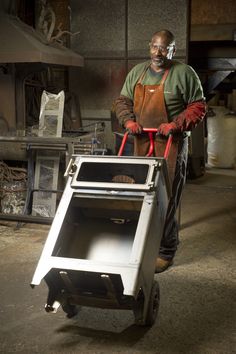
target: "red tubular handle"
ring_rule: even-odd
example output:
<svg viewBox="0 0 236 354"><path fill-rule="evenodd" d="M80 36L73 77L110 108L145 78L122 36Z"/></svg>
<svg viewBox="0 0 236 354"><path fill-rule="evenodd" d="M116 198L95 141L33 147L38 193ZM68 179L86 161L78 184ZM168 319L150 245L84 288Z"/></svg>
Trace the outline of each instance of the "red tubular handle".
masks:
<svg viewBox="0 0 236 354"><path fill-rule="evenodd" d="M144 128L143 127L142 132L148 133L150 142L149 150L146 156L149 157L152 155L154 148L154 140L153 135L154 133L158 133L159 130L156 128ZM165 150L164 154L164 158L166 159L168 158L172 143L173 139L173 135L171 134L169 134ZM124 148L125 145L128 137L129 132L128 131L124 134L120 148L118 152L118 156L122 156Z"/></svg>
<svg viewBox="0 0 236 354"><path fill-rule="evenodd" d="M153 133L157 133L159 130L156 128L144 128L143 127L142 132L145 132L150 133L148 132Z"/></svg>
<svg viewBox="0 0 236 354"><path fill-rule="evenodd" d="M171 134L169 134L165 150L164 154L164 158L166 159L168 158L172 143L173 139L173 135Z"/></svg>
<svg viewBox="0 0 236 354"><path fill-rule="evenodd" d="M118 152L118 156L122 156L124 148L125 145L128 137L129 132L128 131L124 134L120 148Z"/></svg>
<svg viewBox="0 0 236 354"><path fill-rule="evenodd" d="M150 132L148 132L149 138L150 143L149 150L146 156L149 157L152 155L154 149L154 145L153 132L148 131Z"/></svg>

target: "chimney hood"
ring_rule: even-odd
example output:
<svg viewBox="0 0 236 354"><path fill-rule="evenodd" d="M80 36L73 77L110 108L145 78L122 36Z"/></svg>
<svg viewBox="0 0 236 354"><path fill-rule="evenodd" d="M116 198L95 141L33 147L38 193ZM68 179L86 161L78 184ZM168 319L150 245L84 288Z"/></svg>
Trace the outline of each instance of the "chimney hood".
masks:
<svg viewBox="0 0 236 354"><path fill-rule="evenodd" d="M82 56L71 50L55 42L49 44L41 33L34 30L34 28L26 24L14 16L9 15L3 12L0 12L0 63L40 63L69 66L77 66L82 67L84 64L84 60Z"/></svg>

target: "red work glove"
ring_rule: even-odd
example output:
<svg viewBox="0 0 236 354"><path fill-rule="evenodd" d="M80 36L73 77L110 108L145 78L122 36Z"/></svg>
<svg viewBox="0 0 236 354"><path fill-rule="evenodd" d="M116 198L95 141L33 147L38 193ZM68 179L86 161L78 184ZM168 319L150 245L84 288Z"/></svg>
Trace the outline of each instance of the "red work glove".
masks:
<svg viewBox="0 0 236 354"><path fill-rule="evenodd" d="M169 134L173 134L179 132L179 129L176 123L172 122L170 123L163 123L159 126L158 130L158 134L165 135L163 136L168 136Z"/></svg>
<svg viewBox="0 0 236 354"><path fill-rule="evenodd" d="M127 131L131 134L140 134L142 131L142 126L138 123L132 120L127 120L124 124L125 127Z"/></svg>

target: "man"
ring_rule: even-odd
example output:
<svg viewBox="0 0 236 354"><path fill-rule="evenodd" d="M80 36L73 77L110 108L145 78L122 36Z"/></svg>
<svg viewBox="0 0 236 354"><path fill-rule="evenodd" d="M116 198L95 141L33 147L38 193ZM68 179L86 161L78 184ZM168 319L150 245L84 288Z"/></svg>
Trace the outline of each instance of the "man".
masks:
<svg viewBox="0 0 236 354"><path fill-rule="evenodd" d="M186 131L190 131L205 117L206 106L202 88L199 78L193 69L187 65L172 59L176 51L174 34L167 30L155 32L149 45L151 60L136 65L127 76L119 98L115 101L115 111L120 124L134 136L134 155L144 156L148 153L149 143L147 135L142 132L142 128L158 128L159 132L155 139L154 150L154 156L163 156L168 134L173 133L173 143L167 163L172 187L172 195L169 203L158 257L156 263L156 272L162 272L172 265L178 243L178 226L175 216L181 195L186 176L187 154L187 142Z"/></svg>

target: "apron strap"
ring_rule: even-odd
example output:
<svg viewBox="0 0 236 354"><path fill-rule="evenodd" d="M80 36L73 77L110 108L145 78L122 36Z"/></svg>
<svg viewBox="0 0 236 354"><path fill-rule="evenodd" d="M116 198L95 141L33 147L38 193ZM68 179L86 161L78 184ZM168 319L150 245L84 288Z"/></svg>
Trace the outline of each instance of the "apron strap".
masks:
<svg viewBox="0 0 236 354"><path fill-rule="evenodd" d="M161 80L160 85L163 85L166 79L169 72L169 69L168 69L166 70L165 70L164 74Z"/></svg>
<svg viewBox="0 0 236 354"><path fill-rule="evenodd" d="M149 64L144 70L139 79L137 83L138 84L140 84L144 77L151 64Z"/></svg>

